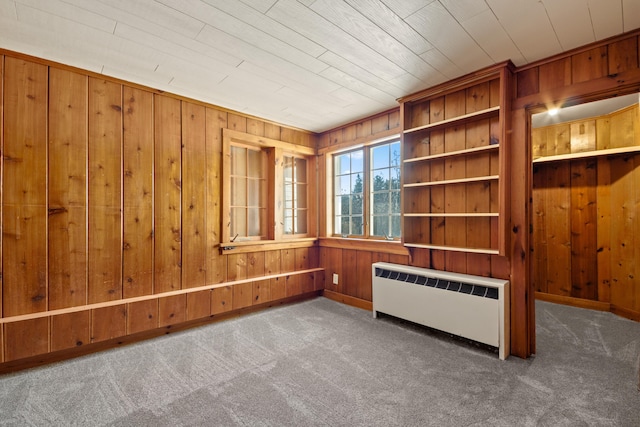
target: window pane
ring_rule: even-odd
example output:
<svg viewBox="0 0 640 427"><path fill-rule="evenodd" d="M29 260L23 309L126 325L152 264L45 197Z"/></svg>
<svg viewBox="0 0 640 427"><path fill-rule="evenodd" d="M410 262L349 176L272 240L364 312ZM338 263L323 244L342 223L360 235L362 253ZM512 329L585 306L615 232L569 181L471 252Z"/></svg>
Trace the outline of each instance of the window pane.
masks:
<svg viewBox="0 0 640 427"><path fill-rule="evenodd" d="M351 157L351 168L350 172L352 173L363 172L364 168L363 155L363 150L359 150L350 153Z"/></svg>
<svg viewBox="0 0 640 427"><path fill-rule="evenodd" d="M261 230L260 226L262 221L260 215L262 209L256 208L248 208L248 236L260 236L261 234L260 230Z"/></svg>
<svg viewBox="0 0 640 427"><path fill-rule="evenodd" d="M373 191L389 190L389 169L374 170L373 183Z"/></svg>
<svg viewBox="0 0 640 427"><path fill-rule="evenodd" d="M298 184L296 187L297 190L295 195L296 201L296 207L299 208L306 208L307 206L307 185L305 184Z"/></svg>
<svg viewBox="0 0 640 427"><path fill-rule="evenodd" d="M373 214L377 215L382 214L389 214L389 193L384 192L382 193L373 193Z"/></svg>
<svg viewBox="0 0 640 427"><path fill-rule="evenodd" d="M354 174L352 175L351 176L351 193L362 193L364 188L363 186L363 182L362 178L360 174Z"/></svg>
<svg viewBox="0 0 640 427"><path fill-rule="evenodd" d="M284 160L283 171L284 177L284 181L287 182L291 182L293 178L293 158L285 155Z"/></svg>
<svg viewBox="0 0 640 427"><path fill-rule="evenodd" d="M231 166L230 171L232 175L246 176L247 149L242 147L230 146L231 162Z"/></svg>
<svg viewBox="0 0 640 427"><path fill-rule="evenodd" d="M400 189L400 168L392 168L390 171L390 175L391 189Z"/></svg>
<svg viewBox="0 0 640 427"><path fill-rule="evenodd" d="M389 216L375 216L373 222L373 235L378 236L387 237L389 233Z"/></svg>
<svg viewBox="0 0 640 427"><path fill-rule="evenodd" d="M351 226L351 234L356 235L363 235L363 223L362 216L354 216L352 217Z"/></svg>
<svg viewBox="0 0 640 427"><path fill-rule="evenodd" d="M401 212L401 202L400 204L401 195L400 191L394 191L390 193L391 199L391 213L396 214L400 214Z"/></svg>
<svg viewBox="0 0 640 427"><path fill-rule="evenodd" d="M345 215L349 215L350 213L350 196L346 195L340 196L341 198L341 210L338 214Z"/></svg>
<svg viewBox="0 0 640 427"><path fill-rule="evenodd" d="M233 239L236 235L241 236L247 236L246 210L245 208L231 208L231 220L230 237Z"/></svg>
<svg viewBox="0 0 640 427"><path fill-rule="evenodd" d="M263 156L262 151L252 150L247 150L248 156L248 167L247 176L255 178L263 177Z"/></svg>
<svg viewBox="0 0 640 427"><path fill-rule="evenodd" d="M389 145L384 145L382 146L374 147L372 150L372 160L371 164L373 169L376 169L388 167L390 163L389 158Z"/></svg>
<svg viewBox="0 0 640 427"><path fill-rule="evenodd" d="M357 215L355 214L361 215L363 212L363 197L360 195L353 195L352 197L351 195L352 210L352 214Z"/></svg>
<svg viewBox="0 0 640 427"><path fill-rule="evenodd" d="M343 154L345 155L340 155L335 157L335 173L338 174L345 174L350 172L350 155L348 154Z"/></svg>
<svg viewBox="0 0 640 427"><path fill-rule="evenodd" d="M262 180L256 179L248 179L247 182L248 185L247 206L252 206L256 207L261 206L261 186Z"/></svg>
<svg viewBox="0 0 640 427"><path fill-rule="evenodd" d="M399 215L395 215L393 216L392 217L392 228L391 233L392 231L392 237L397 237L398 239L401 235L401 219Z"/></svg>
<svg viewBox="0 0 640 427"><path fill-rule="evenodd" d="M232 177L230 184L231 206L247 206L247 191L246 189L247 185L246 178Z"/></svg>
<svg viewBox="0 0 640 427"><path fill-rule="evenodd" d="M350 226L349 228L350 222L350 217L346 216L342 216L344 217L341 217L341 230L340 234L345 235L349 235L350 233Z"/></svg>
<svg viewBox="0 0 640 427"><path fill-rule="evenodd" d="M307 232L307 211L305 210L301 210L296 216L296 224L297 222L296 230L295 232L299 234L306 234Z"/></svg>
<svg viewBox="0 0 640 427"><path fill-rule="evenodd" d="M285 216L283 226L285 235L286 234L292 234L293 232L293 218L290 216Z"/></svg>
<svg viewBox="0 0 640 427"><path fill-rule="evenodd" d="M350 194L351 184L351 175L344 175L346 176L341 176L338 178L339 182L339 190L336 194Z"/></svg>
<svg viewBox="0 0 640 427"><path fill-rule="evenodd" d="M400 166L401 155L400 152L400 143L399 141L391 144L390 165L395 166Z"/></svg>
<svg viewBox="0 0 640 427"><path fill-rule="evenodd" d="M295 159L295 178L297 182L302 183L306 183L307 181L307 163L306 159L302 159L299 158Z"/></svg>

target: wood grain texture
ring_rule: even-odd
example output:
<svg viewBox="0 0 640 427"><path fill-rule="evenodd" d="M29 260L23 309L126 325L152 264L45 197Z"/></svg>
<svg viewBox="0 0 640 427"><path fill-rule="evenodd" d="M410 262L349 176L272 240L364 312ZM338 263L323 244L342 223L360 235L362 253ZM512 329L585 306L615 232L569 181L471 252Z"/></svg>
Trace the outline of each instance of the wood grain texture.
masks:
<svg viewBox="0 0 640 427"><path fill-rule="evenodd" d="M202 291L190 293L186 295L187 300L186 311L186 320L192 320L204 318L210 315L211 311L211 290Z"/></svg>
<svg viewBox="0 0 640 427"><path fill-rule="evenodd" d="M51 350L52 352L84 345L90 343L91 329L91 314L88 310L81 312L71 313L51 317Z"/></svg>
<svg viewBox="0 0 640 427"><path fill-rule="evenodd" d="M194 287L203 286L206 282L206 187L205 183L206 157L206 126L205 107L182 101L182 225L182 287Z"/></svg>
<svg viewBox="0 0 640 427"><path fill-rule="evenodd" d="M127 320L127 308L125 304L91 310L91 343L109 340L115 338L121 337L126 335Z"/></svg>
<svg viewBox="0 0 640 427"><path fill-rule="evenodd" d="M3 311L4 317L47 310L47 195L46 191L47 171L47 77L47 67L5 56L4 71L4 105L12 108L4 108L2 199ZM15 355L8 352L6 356L8 360ZM13 339L8 332L5 340Z"/></svg>
<svg viewBox="0 0 640 427"><path fill-rule="evenodd" d="M214 315L219 314L233 310L233 295L231 286L224 286L216 288L211 291L211 314Z"/></svg>
<svg viewBox="0 0 640 427"><path fill-rule="evenodd" d="M159 327L165 327L181 323L186 320L187 304L187 295L176 295L167 297L159 298L158 303L158 313Z"/></svg>
<svg viewBox="0 0 640 427"><path fill-rule="evenodd" d="M154 150L153 95L149 92L124 86L123 91L123 166L124 170L123 183L123 297L126 298L153 293L153 258L154 250L153 197L153 166Z"/></svg>
<svg viewBox="0 0 640 427"><path fill-rule="evenodd" d="M267 302L271 301L271 291L270 280L259 280L252 282L252 305L258 305Z"/></svg>
<svg viewBox="0 0 640 427"><path fill-rule="evenodd" d="M154 292L159 293L174 290L181 288L182 237L181 224L181 196L182 188L181 165L181 102L175 99L154 94L154 137L155 141L154 174L154 221L155 225L154 240Z"/></svg>
<svg viewBox="0 0 640 427"><path fill-rule="evenodd" d="M49 162L48 173L48 240L49 310L85 304L87 296L87 225L86 221L87 207L87 84L87 77L80 74L51 67L49 73L48 135Z"/></svg>
<svg viewBox="0 0 640 427"><path fill-rule="evenodd" d="M158 328L158 299L150 299L152 300L141 301L127 304L127 334L133 334Z"/></svg>
<svg viewBox="0 0 640 427"><path fill-rule="evenodd" d="M88 133L89 169L88 266L88 302L93 303L118 299L122 297L122 214L121 210L122 184L122 86L108 81L89 77Z"/></svg>
<svg viewBox="0 0 640 427"><path fill-rule="evenodd" d="M41 318L16 322L4 325L5 362L47 353L49 350L49 339L50 335L48 318Z"/></svg>

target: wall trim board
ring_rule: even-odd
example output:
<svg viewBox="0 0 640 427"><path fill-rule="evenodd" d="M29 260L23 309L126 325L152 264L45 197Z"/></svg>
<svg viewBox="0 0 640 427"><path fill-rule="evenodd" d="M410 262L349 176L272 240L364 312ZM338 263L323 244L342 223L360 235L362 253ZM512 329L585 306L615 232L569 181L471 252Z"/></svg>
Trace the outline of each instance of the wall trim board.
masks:
<svg viewBox="0 0 640 427"><path fill-rule="evenodd" d="M373 310L372 302L361 299L325 289L322 293L322 297L323 296L334 301L369 311Z"/></svg>
<svg viewBox="0 0 640 427"><path fill-rule="evenodd" d="M139 89L180 100L207 107L214 108L221 111L238 115L249 119L258 120L263 123L270 124L295 131L308 134L317 138L317 133L307 130L290 126L259 117L250 115L217 105L185 96L140 84L92 71L68 65L51 60L34 56L2 48L0 48L0 55L6 55L18 59L20 59L85 75L90 77L94 77L111 82L125 85L129 87Z"/></svg>
<svg viewBox="0 0 640 427"><path fill-rule="evenodd" d="M208 325L238 317L263 310L316 298L321 296L321 291L314 291L299 295L231 311L220 314L210 315L208 317L162 327L95 343L91 343L67 349L6 362L0 364L0 375L14 372L87 355L106 350L132 344L153 338L201 326Z"/></svg>
<svg viewBox="0 0 640 427"><path fill-rule="evenodd" d="M319 246L324 247L361 250L375 252L411 256L410 250L399 242L391 242L369 239L342 238L338 237L324 237L319 239Z"/></svg>
<svg viewBox="0 0 640 427"><path fill-rule="evenodd" d="M611 309L610 311L615 314L632 320L640 322L640 312L635 311L622 307L616 306L618 305L611 304Z"/></svg>
<svg viewBox="0 0 640 427"><path fill-rule="evenodd" d="M194 293L218 288L229 287L259 281L269 280L283 277L303 275L313 273L324 271L324 268L313 268L309 269L293 271L243 279L191 288L184 289L115 300L72 307L61 309L39 312L15 316L0 318L0 325L10 323L78 312L122 305L144 301Z"/></svg>
<svg viewBox="0 0 640 427"><path fill-rule="evenodd" d="M536 291L535 294L535 300L544 301L558 304L569 305L571 306L600 311L611 311L611 304L609 303L590 300L581 298L566 296L555 295Z"/></svg>

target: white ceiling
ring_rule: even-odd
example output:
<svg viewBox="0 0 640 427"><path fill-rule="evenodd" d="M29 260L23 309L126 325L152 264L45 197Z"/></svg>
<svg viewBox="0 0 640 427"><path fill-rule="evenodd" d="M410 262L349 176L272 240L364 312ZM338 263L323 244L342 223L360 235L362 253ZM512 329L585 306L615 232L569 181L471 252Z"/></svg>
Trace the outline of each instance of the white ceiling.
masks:
<svg viewBox="0 0 640 427"><path fill-rule="evenodd" d="M0 0L0 47L60 62L210 103L291 126L318 132L397 106L397 98L506 59L521 65L640 27L640 0L166 0Z"/></svg>

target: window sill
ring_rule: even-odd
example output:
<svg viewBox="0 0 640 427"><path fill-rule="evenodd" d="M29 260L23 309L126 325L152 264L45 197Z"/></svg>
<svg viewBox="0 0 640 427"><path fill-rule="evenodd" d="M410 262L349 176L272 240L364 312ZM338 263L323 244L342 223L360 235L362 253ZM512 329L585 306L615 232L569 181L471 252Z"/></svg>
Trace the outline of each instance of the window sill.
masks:
<svg viewBox="0 0 640 427"><path fill-rule="evenodd" d="M317 246L318 239L314 237L310 237L308 238L296 238L276 240L257 240L233 242L228 242L220 243L220 251L223 255L239 253L244 253L264 251L284 249L308 247Z"/></svg>
<svg viewBox="0 0 640 427"><path fill-rule="evenodd" d="M327 247L353 249L380 252L401 255L410 255L409 250L403 245L401 241L392 241L356 238L328 237L319 238L319 245L322 247Z"/></svg>

